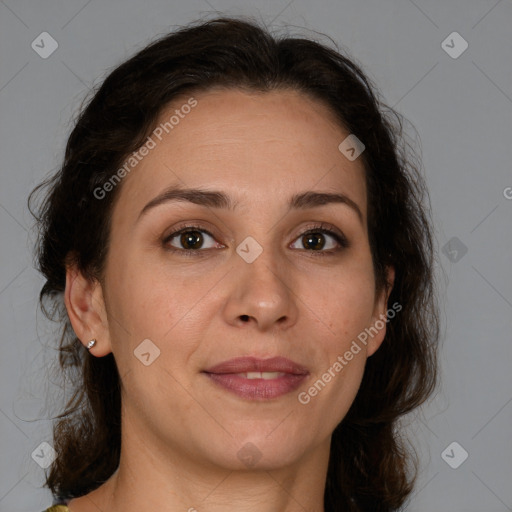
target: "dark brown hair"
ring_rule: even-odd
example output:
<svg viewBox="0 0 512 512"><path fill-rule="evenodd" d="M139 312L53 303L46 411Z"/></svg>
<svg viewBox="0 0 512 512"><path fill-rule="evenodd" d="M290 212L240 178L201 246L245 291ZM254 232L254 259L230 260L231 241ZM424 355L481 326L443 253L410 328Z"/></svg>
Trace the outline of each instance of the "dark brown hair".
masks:
<svg viewBox="0 0 512 512"><path fill-rule="evenodd" d="M70 377L76 391L54 423L54 447L58 453L45 482L57 498L79 497L99 487L118 468L120 452L120 382L113 354L100 358L89 355L72 330L63 302L66 266L72 260L88 278L101 280L109 239L111 213L122 184L98 201L93 192L112 177L131 153L139 149L154 128L160 112L179 95L196 93L216 87L247 90L259 93L290 89L303 93L327 106L345 130L355 135L365 144L363 158L368 198L368 232L378 291L386 286L385 266L394 265L396 276L388 303L399 303L403 309L387 325L385 340L377 352L367 360L363 381L351 409L333 432L325 495L325 511L393 511L403 505L412 490L417 471L417 457L406 445L398 428L400 418L424 402L434 391L437 379L438 312L435 299L433 234L427 193L414 152L405 137L402 117L382 102L375 87L352 58L313 39L275 36L253 21L241 18L222 18L190 24L151 43L109 74L79 115L68 141L62 167L30 193L29 207L38 222L39 236L37 264L46 281L40 293L40 305L47 316L63 324L59 347L59 363L64 375ZM32 206L35 191L49 188L36 214Z"/></svg>

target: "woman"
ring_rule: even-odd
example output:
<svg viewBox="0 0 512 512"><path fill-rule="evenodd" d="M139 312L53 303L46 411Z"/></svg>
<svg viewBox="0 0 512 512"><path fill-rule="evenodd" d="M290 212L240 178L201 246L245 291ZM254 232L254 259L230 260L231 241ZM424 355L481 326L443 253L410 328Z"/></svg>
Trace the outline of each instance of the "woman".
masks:
<svg viewBox="0 0 512 512"><path fill-rule="evenodd" d="M154 42L112 72L82 112L68 141L62 169L42 185L50 187L37 215L40 223L39 268L47 279L40 296L44 311L64 324L59 365L75 379L76 392L53 429L56 456L46 481L61 509L73 512L196 511L392 511L403 505L413 489L416 463L397 429L400 417L422 404L435 388L438 316L433 289L433 238L423 181L403 142L400 124L387 115L372 85L357 65L337 51L310 40L272 37L266 30L244 19L224 18L191 25ZM46 299L52 300L53 311L43 306Z"/></svg>

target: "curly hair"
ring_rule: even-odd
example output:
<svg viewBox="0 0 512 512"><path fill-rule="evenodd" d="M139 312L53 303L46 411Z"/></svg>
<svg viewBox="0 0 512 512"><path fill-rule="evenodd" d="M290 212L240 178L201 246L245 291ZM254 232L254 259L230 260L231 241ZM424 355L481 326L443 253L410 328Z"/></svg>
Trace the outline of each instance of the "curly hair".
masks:
<svg viewBox="0 0 512 512"><path fill-rule="evenodd" d="M435 293L433 233L428 193L420 171L419 161L404 133L402 116L383 102L373 83L347 53L310 39L271 35L268 29L247 18L223 17L207 21L197 21L157 39L113 70L92 92L92 98L81 108L66 146L64 160L57 172L33 190L27 203L38 225L37 266L46 279L39 296L41 309L48 318L60 322L59 363L63 375L72 379L74 393L54 422L53 435L57 454L44 483L60 499L79 497L97 488L113 474L119 465L121 437L120 379L112 353L100 359L89 355L72 330L63 301L67 265L72 261L87 278L102 280L110 233L112 210L123 185L119 185L101 201L96 199L93 191L107 182L130 154L138 149L154 128L161 111L178 96L219 88L266 92L293 89L326 105L344 129L364 142L363 160L368 200L368 231L377 291L386 287L386 267L394 266L395 280L388 302L401 304L401 312L388 325L385 338L379 350L367 360L363 380L353 404L332 435L325 494L325 511L391 511L403 506L412 491L419 466L414 448L407 445L398 428L400 418L426 401L436 388L439 317ZM37 208L33 208L34 194L47 189Z"/></svg>

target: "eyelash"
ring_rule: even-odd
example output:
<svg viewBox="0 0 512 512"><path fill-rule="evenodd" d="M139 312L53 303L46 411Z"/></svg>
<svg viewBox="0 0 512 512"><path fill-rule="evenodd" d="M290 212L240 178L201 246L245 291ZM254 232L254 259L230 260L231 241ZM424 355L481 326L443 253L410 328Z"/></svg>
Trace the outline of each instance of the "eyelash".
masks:
<svg viewBox="0 0 512 512"><path fill-rule="evenodd" d="M303 250L314 254L315 258L317 256L323 257L336 255L334 254L349 247L350 245L346 237L328 228L330 224L320 223L311 227L310 227L298 236L295 240L309 234L313 234L320 233L329 235L333 237L340 247L326 251L321 250L317 251L305 249ZM173 238L189 231L199 231L205 233L215 240L215 236L202 226L193 224L195 225L188 225L178 229L166 236L162 242L166 249L167 250L174 253L180 253L186 256L196 257L197 256L201 256L201 253L207 251L204 249L180 249L167 245Z"/></svg>

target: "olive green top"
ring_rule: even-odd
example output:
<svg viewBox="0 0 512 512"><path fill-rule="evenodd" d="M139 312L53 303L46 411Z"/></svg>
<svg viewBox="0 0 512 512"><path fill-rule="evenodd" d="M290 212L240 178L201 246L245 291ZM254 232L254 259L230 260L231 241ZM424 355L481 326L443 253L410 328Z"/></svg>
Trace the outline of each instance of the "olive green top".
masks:
<svg viewBox="0 0 512 512"><path fill-rule="evenodd" d="M54 505L44 511L45 512L69 512L69 510L67 506L65 505Z"/></svg>

